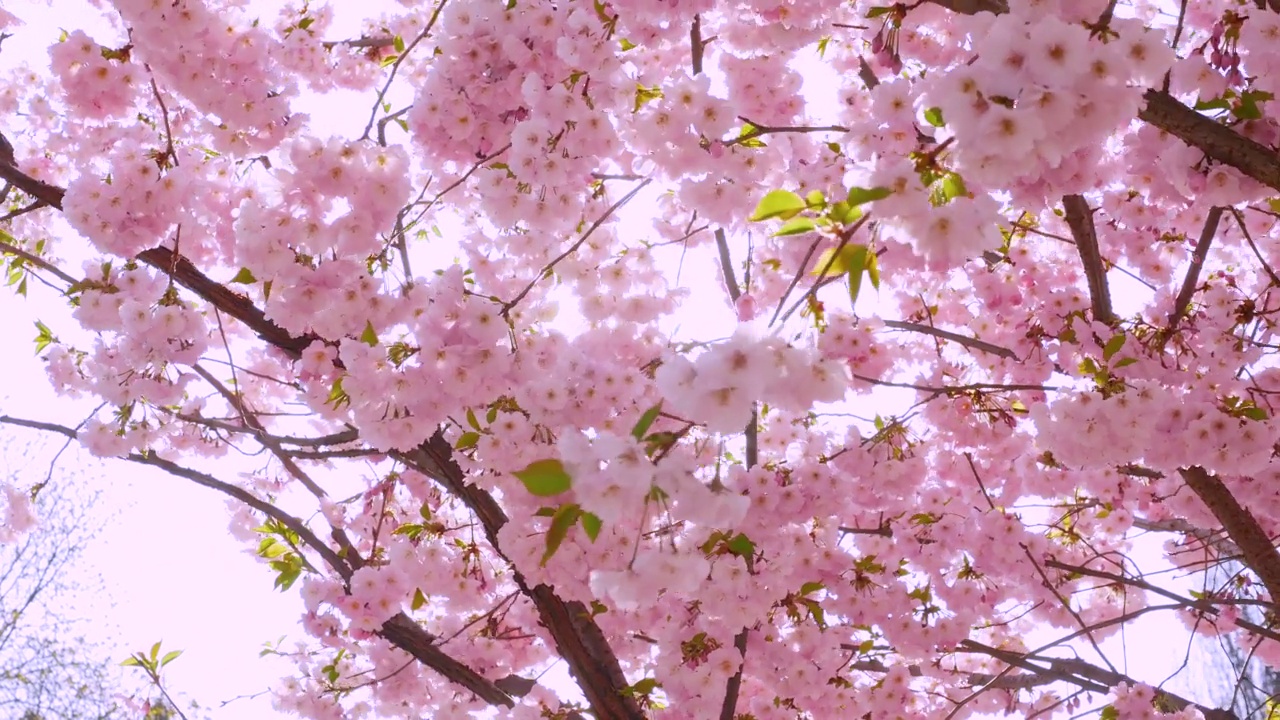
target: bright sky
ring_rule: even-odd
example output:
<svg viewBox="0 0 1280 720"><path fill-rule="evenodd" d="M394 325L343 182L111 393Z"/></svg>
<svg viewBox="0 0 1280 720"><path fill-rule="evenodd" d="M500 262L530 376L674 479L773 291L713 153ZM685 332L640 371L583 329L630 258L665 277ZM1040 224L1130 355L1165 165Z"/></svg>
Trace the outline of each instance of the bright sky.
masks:
<svg viewBox="0 0 1280 720"><path fill-rule="evenodd" d="M96 514L107 521L105 531L85 548L84 565L89 575L100 574L106 591L87 583L81 596L72 599L73 614L94 618L103 641L119 660L160 640L166 649L182 649L185 655L166 669L169 689L198 702L214 720L257 720L277 717L262 691L293 670L289 663L257 656L265 641L302 637L295 625L302 609L295 592L281 594L272 590L272 574L227 533L227 510L221 496L153 469L114 461L87 473L108 486ZM36 419L83 418L93 407L58 398L42 383L27 380L44 377L42 365L34 356L34 320L61 312L34 300L53 301L53 295L34 291L32 302L0 295L0 333L10 349L4 364L10 378L22 379L0 389L0 412ZM1186 651L1186 633L1169 631L1169 615L1156 615L1135 623L1128 632L1128 673L1156 684L1181 663ZM82 19L97 16L77 1L56 0L56 13L45 4L20 0L5 3L22 17L36 20L4 43L0 68L23 58L43 64L47 47L59 34L59 19L76 18L74 27L83 27ZM366 98L355 104L361 112L351 113L351 96L305 99L314 124L322 120L325 132L355 137L366 118ZM66 455L58 468L54 482L77 482L86 469L77 465L81 456ZM683 269L688 277L717 277L709 257L689 257ZM701 308L719 308L721 289L709 281ZM1127 294L1117 273L1117 300L1122 302ZM1141 553L1157 552L1158 541L1144 544ZM716 323L730 319L726 308ZM875 303L869 291L862 302ZM73 273L79 263L67 263Z"/></svg>

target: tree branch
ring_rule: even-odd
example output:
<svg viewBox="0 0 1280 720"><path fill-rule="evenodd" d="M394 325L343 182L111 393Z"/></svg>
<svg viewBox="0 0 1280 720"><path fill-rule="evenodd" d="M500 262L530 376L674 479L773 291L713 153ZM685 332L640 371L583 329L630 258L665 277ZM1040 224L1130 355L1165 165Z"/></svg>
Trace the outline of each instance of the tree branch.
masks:
<svg viewBox="0 0 1280 720"><path fill-rule="evenodd" d="M1063 197L1066 222L1070 228L1081 259L1087 282L1091 299L1094 318L1107 325L1113 325L1116 319L1113 313L1107 280L1105 262L1101 256L1092 211L1085 200L1081 195L1074 194Z"/></svg>
<svg viewBox="0 0 1280 720"><path fill-rule="evenodd" d="M1242 506L1226 487L1219 478L1200 467L1195 466L1178 471L1188 486L1197 495L1223 527L1231 539L1240 549L1244 564L1256 573L1268 591L1273 602L1280 602L1280 556L1272 541L1249 510Z"/></svg>
<svg viewBox="0 0 1280 720"><path fill-rule="evenodd" d="M895 320L884 320L883 324L890 328L920 333L955 342L966 347L983 352L1018 361L1018 356L1013 350L974 338L918 323Z"/></svg>
<svg viewBox="0 0 1280 720"><path fill-rule="evenodd" d="M1208 215L1200 237L1194 250L1191 263L1175 301L1173 309L1169 314L1167 327L1162 335L1166 338L1174 333L1181 320L1186 314L1193 295L1198 285L1198 279L1207 256L1210 245L1217 230L1224 208L1213 206Z"/></svg>
<svg viewBox="0 0 1280 720"><path fill-rule="evenodd" d="M562 601L548 585L529 586L521 572L512 565L513 579L524 594L534 602L541 622L551 635L557 650L566 663L571 674L577 681L596 717L611 720L643 720L644 715L635 699L622 693L627 683L618 660L588 608L579 601ZM489 493L467 482L465 474L452 458L452 448L442 434L438 432L414 451L394 453L394 457L431 478L464 503L480 521L489 544L505 559L497 540L498 532L508 521L506 514Z"/></svg>

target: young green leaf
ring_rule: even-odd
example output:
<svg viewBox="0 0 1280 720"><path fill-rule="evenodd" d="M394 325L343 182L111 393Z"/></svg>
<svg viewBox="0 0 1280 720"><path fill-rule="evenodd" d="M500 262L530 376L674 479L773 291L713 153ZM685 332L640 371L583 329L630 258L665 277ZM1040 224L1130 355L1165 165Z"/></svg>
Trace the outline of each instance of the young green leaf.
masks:
<svg viewBox="0 0 1280 720"><path fill-rule="evenodd" d="M755 210L749 218L750 222L757 222L773 218L790 219L807 208L806 201L796 193L784 190L775 190L770 192L760 201Z"/></svg>
<svg viewBox="0 0 1280 720"><path fill-rule="evenodd" d="M1109 339L1103 349L1103 358L1108 361L1122 349L1126 340L1126 335L1122 332Z"/></svg>
<svg viewBox="0 0 1280 720"><path fill-rule="evenodd" d="M775 237L797 235L807 233L813 231L816 227L816 223L812 218L804 217L796 217L783 224L774 234Z"/></svg>
<svg viewBox="0 0 1280 720"><path fill-rule="evenodd" d="M847 203L851 206L855 207L870 202L888 197L893 191L888 188L884 187L863 188L855 186L849 190L847 198Z"/></svg>
<svg viewBox="0 0 1280 720"><path fill-rule="evenodd" d="M360 337L361 341L371 346L376 346L378 343L378 338L371 321L367 321L366 326Z"/></svg>
<svg viewBox="0 0 1280 720"><path fill-rule="evenodd" d="M584 512L581 517L582 526L588 537L594 543L602 529L602 520L594 514L589 512Z"/></svg>
<svg viewBox="0 0 1280 720"><path fill-rule="evenodd" d="M645 436L661 412L662 402L659 403L645 411L632 429L631 434L637 441L641 441Z"/></svg>
<svg viewBox="0 0 1280 720"><path fill-rule="evenodd" d="M576 504L566 504L559 509L553 517L546 538L546 548L540 562L540 566L545 566L558 549L566 537L569 530L575 525L582 514L580 506Z"/></svg>
<svg viewBox="0 0 1280 720"><path fill-rule="evenodd" d="M529 492L536 496L543 497L553 496L566 491L571 487L572 480L565 470L561 461L554 459L534 461L523 470L517 471L513 473L525 486Z"/></svg>

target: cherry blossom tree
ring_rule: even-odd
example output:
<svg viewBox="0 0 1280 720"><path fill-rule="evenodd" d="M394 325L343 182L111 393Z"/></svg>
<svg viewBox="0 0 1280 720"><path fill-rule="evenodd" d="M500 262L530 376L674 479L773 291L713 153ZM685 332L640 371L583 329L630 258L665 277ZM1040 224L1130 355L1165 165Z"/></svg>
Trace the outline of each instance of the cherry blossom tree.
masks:
<svg viewBox="0 0 1280 720"><path fill-rule="evenodd" d="M1166 634L1212 636L1279 664L1280 482L1275 415L1280 195L1280 9L1274 0L593 0L452 0L388 3L96 0L101 24L68 27L43 56L22 57L0 88L2 241L11 288L41 305L36 345L56 390L93 408L85 417L6 407L2 421L75 439L97 455L162 469L226 500L231 532L261 556L281 591L302 593L307 641L276 648L298 666L275 690L279 709L308 718L422 717L779 719L1025 717L1239 717L1124 662L1128 628L1152 616ZM1222 585L1194 591L1178 578L1230 560L1242 568ZM31 525L22 493L7 493L7 535ZM0 10L0 31L23 34L20 12Z"/></svg>

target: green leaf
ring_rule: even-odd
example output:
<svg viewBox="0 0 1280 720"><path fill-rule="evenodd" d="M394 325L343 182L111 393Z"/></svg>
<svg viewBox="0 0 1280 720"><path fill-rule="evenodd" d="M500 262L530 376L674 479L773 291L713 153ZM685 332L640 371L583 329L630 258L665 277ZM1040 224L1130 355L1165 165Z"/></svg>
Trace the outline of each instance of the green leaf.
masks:
<svg viewBox="0 0 1280 720"><path fill-rule="evenodd" d="M926 122L935 127L943 127L945 124L943 117L941 108L937 107L930 107L924 111L923 115Z"/></svg>
<svg viewBox="0 0 1280 720"><path fill-rule="evenodd" d="M593 542L597 539L602 529L602 522L600 518L594 514L589 512L584 512L581 517L582 526L589 539Z"/></svg>
<svg viewBox="0 0 1280 720"><path fill-rule="evenodd" d="M808 595L818 591L824 589L824 584L820 582L809 582L802 585L800 591L800 595Z"/></svg>
<svg viewBox="0 0 1280 720"><path fill-rule="evenodd" d="M1205 100L1199 100L1194 104L1194 109L1198 111L1213 110L1225 110L1230 108L1230 103L1228 99L1222 96Z"/></svg>
<svg viewBox="0 0 1280 720"><path fill-rule="evenodd" d="M393 64L398 60L399 56L394 54L386 56L380 63L381 68L385 68Z"/></svg>
<svg viewBox="0 0 1280 720"><path fill-rule="evenodd" d="M525 486L529 492L536 496L543 497L554 496L570 489L572 482L570 477L565 470L560 460L554 459L534 461L523 470L517 471L513 473Z"/></svg>
<svg viewBox="0 0 1280 720"><path fill-rule="evenodd" d="M1126 339L1126 335L1122 332L1109 339L1103 349L1103 358L1108 361L1121 350L1125 343Z"/></svg>
<svg viewBox="0 0 1280 720"><path fill-rule="evenodd" d="M820 59L825 58L825 53L831 38L830 36L824 36L818 41L817 48Z"/></svg>
<svg viewBox="0 0 1280 720"><path fill-rule="evenodd" d="M543 567L553 556L567 536L569 530L575 525L582 514L580 506L576 504L566 504L560 508L553 517L546 538L546 548L539 564Z"/></svg>
<svg viewBox="0 0 1280 720"><path fill-rule="evenodd" d="M846 225L852 224L862 217L862 212L858 207L852 206L847 202L842 200L832 205L828 211L828 215L832 222L839 224Z"/></svg>
<svg viewBox="0 0 1280 720"><path fill-rule="evenodd" d="M376 346L378 343L378 337L371 321L367 321L366 326L360 337L360 341L371 346Z"/></svg>
<svg viewBox="0 0 1280 720"><path fill-rule="evenodd" d="M894 192L888 188L884 187L863 188L855 186L848 191L847 202L850 206L855 207L866 203L885 198Z"/></svg>
<svg viewBox="0 0 1280 720"><path fill-rule="evenodd" d="M474 412L470 407L466 411L466 418L469 425L476 431L481 431L482 429Z"/></svg>
<svg viewBox="0 0 1280 720"><path fill-rule="evenodd" d="M1252 420L1261 421L1268 419L1268 415L1265 409L1255 406L1243 407L1239 412L1241 415Z"/></svg>
<svg viewBox="0 0 1280 720"><path fill-rule="evenodd" d="M158 659L159 651L161 647L161 642L156 642L152 647L150 651L150 658L153 662Z"/></svg>
<svg viewBox="0 0 1280 720"><path fill-rule="evenodd" d="M741 147L757 148L766 146L757 133L759 132L759 128L750 123L745 123L740 131L736 144Z"/></svg>
<svg viewBox="0 0 1280 720"><path fill-rule="evenodd" d="M160 661L160 666L163 667L179 657L183 651L181 650L176 650L166 653Z"/></svg>
<svg viewBox="0 0 1280 720"><path fill-rule="evenodd" d="M813 190L806 194L805 200L808 207L812 209L820 209L826 206L826 201L822 192L818 190Z"/></svg>
<svg viewBox="0 0 1280 720"><path fill-rule="evenodd" d="M798 235L807 233L812 231L816 228L816 224L813 219L806 217L796 217L783 224L773 235L776 237Z"/></svg>
<svg viewBox="0 0 1280 720"><path fill-rule="evenodd" d="M35 340L37 355L56 340L49 328L40 321L36 321L35 324L38 330L38 334Z"/></svg>
<svg viewBox="0 0 1280 720"><path fill-rule="evenodd" d="M1119 720L1119 711L1112 705L1108 705L1101 708L1100 720Z"/></svg>
<svg viewBox="0 0 1280 720"><path fill-rule="evenodd" d="M659 403L645 411L631 430L631 434L637 441L641 441L645 436L661 412L662 402Z"/></svg>
<svg viewBox="0 0 1280 720"><path fill-rule="evenodd" d="M825 276L837 276L855 272L861 273L864 269L868 250L867 245L848 244L840 248L829 248L822 253L810 274Z"/></svg>
<svg viewBox="0 0 1280 720"><path fill-rule="evenodd" d="M340 376L334 383L328 398L325 404L332 405L335 409L339 409L344 406L350 404L350 398L342 387L342 379Z"/></svg>
<svg viewBox="0 0 1280 720"><path fill-rule="evenodd" d="M893 10L893 6L885 6L883 7L875 7L868 9L866 16L869 20L887 14Z"/></svg>
<svg viewBox="0 0 1280 720"><path fill-rule="evenodd" d="M646 104L654 100L662 98L663 94L659 86L648 87L637 84L635 94L635 100L633 112L637 112Z"/></svg>
<svg viewBox="0 0 1280 720"><path fill-rule="evenodd" d="M775 190L766 194L749 218L750 222L757 222L773 218L790 219L807 208L806 201L796 193L784 190Z"/></svg>
<svg viewBox="0 0 1280 720"><path fill-rule="evenodd" d="M634 683L623 690L624 693L634 696L649 696L659 686L658 681L654 678L644 678Z"/></svg>
<svg viewBox="0 0 1280 720"><path fill-rule="evenodd" d="M131 656L120 663L121 666L129 667L134 666L139 666L142 664L137 657Z"/></svg>
<svg viewBox="0 0 1280 720"><path fill-rule="evenodd" d="M968 192L962 177L954 172L949 172L941 179L941 184L943 196L946 202L961 196L968 196Z"/></svg>
<svg viewBox="0 0 1280 720"><path fill-rule="evenodd" d="M755 553L755 545L744 533L739 533L726 542L727 549L733 554L748 560L753 558Z"/></svg>
<svg viewBox="0 0 1280 720"><path fill-rule="evenodd" d="M637 45L624 38L619 40L620 47L623 53L637 47Z"/></svg>
<svg viewBox="0 0 1280 720"><path fill-rule="evenodd" d="M393 46L397 54L403 54L406 50L406 45L404 40L401 36L397 35L393 37Z"/></svg>
<svg viewBox="0 0 1280 720"><path fill-rule="evenodd" d="M415 592L411 602L411 610L417 611L427 603L427 599L419 587Z"/></svg>
<svg viewBox="0 0 1280 720"><path fill-rule="evenodd" d="M235 276L231 279L230 283L247 284L251 284L256 282L256 278L248 268L241 268Z"/></svg>
<svg viewBox="0 0 1280 720"><path fill-rule="evenodd" d="M462 434L457 441L454 447L457 450L461 450L471 448L476 446L481 436L476 432L469 431Z"/></svg>

